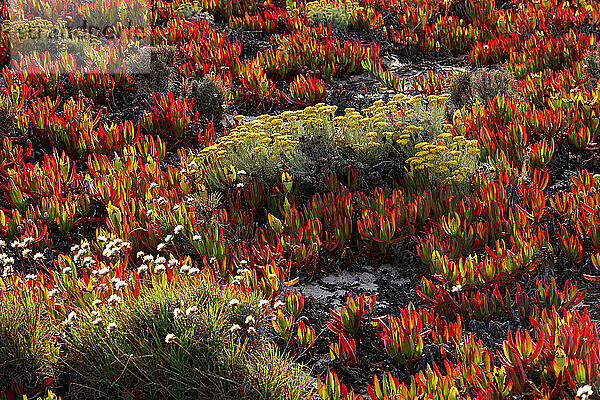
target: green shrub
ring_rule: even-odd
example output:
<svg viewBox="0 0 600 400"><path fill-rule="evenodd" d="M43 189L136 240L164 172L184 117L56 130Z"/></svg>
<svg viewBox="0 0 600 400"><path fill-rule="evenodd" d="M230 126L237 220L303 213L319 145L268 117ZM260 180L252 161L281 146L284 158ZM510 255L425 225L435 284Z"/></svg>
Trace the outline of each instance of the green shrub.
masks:
<svg viewBox="0 0 600 400"><path fill-rule="evenodd" d="M467 71L459 72L451 79L446 89L446 93L449 95L448 104L448 111L451 116L457 110L464 108L470 109L477 102L487 106L489 101L495 99L496 95L501 93L509 97L514 96L513 84L514 80L505 70L481 70L475 73Z"/></svg>
<svg viewBox="0 0 600 400"><path fill-rule="evenodd" d="M510 74L503 70L481 70L476 73L473 78L473 92L475 98L485 105L491 100L496 98L497 94L501 93L508 97L512 97L514 94L513 86L514 80Z"/></svg>
<svg viewBox="0 0 600 400"><path fill-rule="evenodd" d="M148 95L154 92L166 92L172 83L174 72L174 66L176 55L176 47L164 44L157 44L142 47L127 57L124 63L127 72L131 77L134 84L143 95Z"/></svg>
<svg viewBox="0 0 600 400"><path fill-rule="evenodd" d="M389 102L378 101L361 112L351 108L346 109L344 114L336 116L337 107L320 104L297 111L287 111L277 115L263 115L254 120L234 128L214 145L205 148L196 153L190 152L181 160L186 172L196 179L205 180L207 187L220 187L232 170L236 171L243 170L251 177L273 182L286 169L303 182L324 182L325 167L345 173L349 164L359 166L364 176L373 175L373 183L388 179L390 184L404 172L406 160L419 152L415 147L418 143L435 140L443 133L446 120L445 97L431 96L427 101L419 96L411 98L399 95ZM381 170L387 171L385 176L374 176Z"/></svg>
<svg viewBox="0 0 600 400"><path fill-rule="evenodd" d="M582 61L585 69L585 73L589 75L585 85L590 89L596 87L600 78L600 46L596 46L589 50L584 56Z"/></svg>
<svg viewBox="0 0 600 400"><path fill-rule="evenodd" d="M352 20L356 18L356 14L363 9L358 1L350 0L317 0L317 1L306 2L306 9L309 20L314 23L326 24L330 24L335 27L342 29L347 29Z"/></svg>
<svg viewBox="0 0 600 400"><path fill-rule="evenodd" d="M77 31L77 34L68 34L69 30L65 21L50 21L39 18L32 20L21 20L5 21L2 31L2 35L14 35L19 37L18 47L14 49L11 55L12 59L18 59L19 56L30 55L39 58L43 53L47 52L52 59L60 59L67 55L73 55L79 67L83 66L84 60L87 58L85 52L98 46L100 42L97 37L84 31ZM22 32L35 32L35 35L23 35ZM70 72L61 67L61 72Z"/></svg>
<svg viewBox="0 0 600 400"><path fill-rule="evenodd" d="M4 291L0 296L0 391L12 382L17 382L28 388L32 388L51 375L54 364L57 360L58 350L54 340L54 331L46 311L44 296L38 291L32 291L16 289L17 286L27 285L21 281L9 278L13 286L13 291Z"/></svg>
<svg viewBox="0 0 600 400"><path fill-rule="evenodd" d="M179 15L183 17L188 20L200 21L204 20L210 24L214 24L214 18L208 11L204 10L198 1L194 0L194 1L186 3L179 5L175 11L175 15Z"/></svg>
<svg viewBox="0 0 600 400"><path fill-rule="evenodd" d="M187 79L183 81L181 89L181 94L189 100L193 100L193 111L198 113L201 118L218 120L222 119L230 102L230 95L229 91L223 82L218 78L213 75L208 75L201 79Z"/></svg>
<svg viewBox="0 0 600 400"><path fill-rule="evenodd" d="M471 107L474 101L473 88L473 74L468 71L464 71L458 73L452 77L445 91L449 94L448 105L448 110L451 116L456 110L460 110L464 107L468 108Z"/></svg>
<svg viewBox="0 0 600 400"><path fill-rule="evenodd" d="M144 285L137 300L133 302L113 300L113 305L106 304L97 309L86 312L65 330L64 366L78 385L72 385L71 398L121 398L134 390L144 399L185 398L214 399L237 399L257 391L255 398L280 398L299 399L303 389L286 377L283 366L279 371L256 371L248 363L279 356L269 352L264 332L266 324L257 299L240 297L238 305L230 305L233 292L222 292L219 286L201 279L193 285L182 283L163 288L159 285L152 287ZM266 372L279 384L272 386L254 387L254 383L263 381ZM285 366L279 359L264 362ZM280 397L274 391L289 394ZM254 322L246 322L250 314ZM251 326L256 332L248 333Z"/></svg>

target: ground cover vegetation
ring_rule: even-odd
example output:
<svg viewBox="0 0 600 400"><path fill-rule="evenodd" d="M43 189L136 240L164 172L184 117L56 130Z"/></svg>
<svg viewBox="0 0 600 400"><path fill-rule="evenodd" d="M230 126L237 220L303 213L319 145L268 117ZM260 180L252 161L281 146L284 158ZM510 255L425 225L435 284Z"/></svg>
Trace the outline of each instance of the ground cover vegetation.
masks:
<svg viewBox="0 0 600 400"><path fill-rule="evenodd" d="M594 1L362 0L182 0L141 2L133 0L26 0L2 5L0 128L0 399L144 398L381 400L404 399L600 399L600 350L597 303L600 283L600 47L599 42L600 4ZM349 292L340 307L317 308L301 286L325 274L365 266L376 271L384 263L412 282L401 302L383 293ZM68 35L41 42L14 32L42 32L107 21L124 28L127 14L148 30L146 39L80 33L86 40Z"/></svg>

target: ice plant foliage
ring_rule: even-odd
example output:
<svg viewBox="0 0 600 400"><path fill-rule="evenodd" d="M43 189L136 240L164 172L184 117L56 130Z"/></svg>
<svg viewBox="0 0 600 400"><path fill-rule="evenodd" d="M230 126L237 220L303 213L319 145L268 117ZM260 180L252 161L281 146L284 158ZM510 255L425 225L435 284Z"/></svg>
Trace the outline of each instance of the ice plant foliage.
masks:
<svg viewBox="0 0 600 400"><path fill-rule="evenodd" d="M109 0L69 1L28 0L1 6L0 57L3 84L0 96L0 386L0 398L42 394L53 380L69 379L73 387L86 388L100 397L167 398L226 396L272 398L284 392L290 399L363 400L340 381L354 371L375 374L367 388L352 388L370 399L595 399L600 388L598 327L585 296L600 279L600 178L597 159L600 134L598 4L588 1L516 1L368 0L271 1L231 0L159 1L146 8L135 1ZM413 254L419 304L392 304L380 313L386 294L352 293L319 324L309 297L292 288L303 274L316 274L355 262L390 263L399 269L405 254ZM475 68L492 65L499 74L428 71L406 77L395 67L394 57L438 59L449 55L462 56ZM14 33L66 29L66 24L116 22L114 38L88 32L81 41L66 36L47 43ZM301 378L289 378L287 355L310 364L316 352L329 350L328 369L319 371L315 390ZM342 108L345 86L369 74L381 93L366 105ZM207 111L199 92L203 78L220 83L216 111ZM145 41L119 33L128 14L149 27ZM143 53L150 44L149 73L127 70L121 61ZM246 38L269 38L253 47ZM219 384L189 393L210 380ZM371 99L366 83L359 99ZM14 380L33 385L22 391ZM68 398L90 394L74 392Z"/></svg>

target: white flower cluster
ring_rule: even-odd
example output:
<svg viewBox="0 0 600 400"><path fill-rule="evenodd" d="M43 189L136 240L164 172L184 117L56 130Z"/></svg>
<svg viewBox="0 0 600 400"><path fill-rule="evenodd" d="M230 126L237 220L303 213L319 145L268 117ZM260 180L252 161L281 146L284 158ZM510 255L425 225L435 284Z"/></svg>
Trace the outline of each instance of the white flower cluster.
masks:
<svg viewBox="0 0 600 400"><path fill-rule="evenodd" d="M164 242L158 244L157 247L157 251L162 251L166 247L167 243L171 243L174 238L174 236L180 234L183 230L184 229L183 225L177 225L174 229L174 230L173 234L169 234L163 238Z"/></svg>
<svg viewBox="0 0 600 400"><path fill-rule="evenodd" d="M19 239L15 240L11 243L11 247L21 254L22 258L31 258L35 262L43 260L44 258L43 254L39 252L33 254L33 250L29 246L36 240L32 237L25 237L21 242ZM9 255L3 250L0 254L0 264L3 277L11 275L14 271L15 258ZM6 246L6 240L0 240L0 249L4 249Z"/></svg>
<svg viewBox="0 0 600 400"><path fill-rule="evenodd" d="M118 291L128 286L128 283L124 281L117 277L113 277L111 280L111 282L116 290Z"/></svg>
<svg viewBox="0 0 600 400"><path fill-rule="evenodd" d="M593 395L594 391L593 393L592 386L590 385L584 385L577 390L577 397L581 400L585 400L589 397Z"/></svg>
<svg viewBox="0 0 600 400"><path fill-rule="evenodd" d="M104 257L109 258L109 259L115 256L124 249L127 250L131 249L131 243L123 240L119 238L116 238L106 244L102 253Z"/></svg>
<svg viewBox="0 0 600 400"><path fill-rule="evenodd" d="M67 317L63 322L62 320L62 324L66 326L71 326L73 323L77 315L75 312L70 312Z"/></svg>
<svg viewBox="0 0 600 400"><path fill-rule="evenodd" d="M14 272L13 266L15 262L14 258L13 257L9 257L6 253L2 252L1 254L0 252L0 263L1 263L3 267L2 272L3 270L3 277L6 277L10 275Z"/></svg>
<svg viewBox="0 0 600 400"><path fill-rule="evenodd" d="M89 243L84 241L81 245L75 245L71 247L71 251L76 253L73 257L73 261L78 264L82 266L89 267L94 267L97 261L92 255Z"/></svg>
<svg viewBox="0 0 600 400"><path fill-rule="evenodd" d="M146 255L141 251L137 253L137 257L142 259L142 263L137 269L138 273L140 274L147 271L152 267L152 271L157 274L164 273L166 270L167 259L163 256L159 256L155 258L151 255ZM170 258L167 265L171 268L177 267L180 263L178 259Z"/></svg>
<svg viewBox="0 0 600 400"><path fill-rule="evenodd" d="M194 267L190 267L189 265L185 264L180 268L179 272L183 274L187 274L189 276L194 275L200 272L200 271L198 268Z"/></svg>

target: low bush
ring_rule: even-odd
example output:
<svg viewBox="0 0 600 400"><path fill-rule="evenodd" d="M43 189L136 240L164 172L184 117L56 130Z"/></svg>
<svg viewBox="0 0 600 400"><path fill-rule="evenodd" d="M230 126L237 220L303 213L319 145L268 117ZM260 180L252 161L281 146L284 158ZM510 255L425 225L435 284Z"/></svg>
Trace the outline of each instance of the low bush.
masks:
<svg viewBox="0 0 600 400"><path fill-rule="evenodd" d="M268 306L252 293L239 291L236 286L221 286L210 272L190 268L188 259L177 274L175 262L170 262L168 268L157 258L151 271L125 276L115 266L103 264L89 277L77 278L76 264L63 257L63 273L58 272L49 280L41 275L30 275L25 282L21 275L9 274L0 281L2 292L0 320L0 379L4 382L20 382L30 388L49 376L57 385L68 382L68 390L62 398L121 398L134 395L146 399L182 398L223 399L258 398L269 399L305 399L310 390L304 375L292 373L292 363L275 350L269 338L265 311Z"/></svg>
<svg viewBox="0 0 600 400"><path fill-rule="evenodd" d="M374 171L376 166L390 171L390 182L403 175L407 161L411 171L428 169L432 184L449 184L473 172L477 167L476 147L471 140L467 146L465 138L445 142L453 135L445 132L445 97L430 96L427 100L419 96L410 98L398 94L390 103L378 102L360 112L348 107L343 114L336 116L337 107L320 104L297 111L287 111L278 115L263 115L252 121L237 126L227 135L220 138L216 143L197 152L189 152L182 161L188 172L200 179L205 179L208 187L219 187L223 185L222 172L224 166L230 166L235 171L244 170L249 176L270 182L285 170L298 177L304 182L323 182L323 177L314 175L327 173L321 166L326 165L340 173L349 165L359 165L362 169ZM433 147L437 164L433 164L434 155L429 153Z"/></svg>

